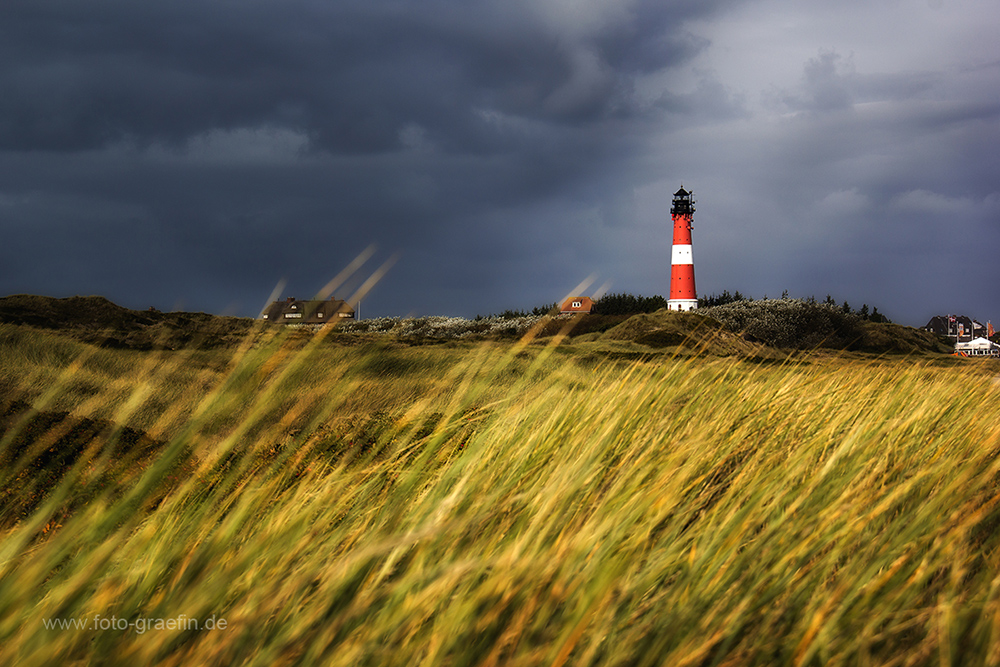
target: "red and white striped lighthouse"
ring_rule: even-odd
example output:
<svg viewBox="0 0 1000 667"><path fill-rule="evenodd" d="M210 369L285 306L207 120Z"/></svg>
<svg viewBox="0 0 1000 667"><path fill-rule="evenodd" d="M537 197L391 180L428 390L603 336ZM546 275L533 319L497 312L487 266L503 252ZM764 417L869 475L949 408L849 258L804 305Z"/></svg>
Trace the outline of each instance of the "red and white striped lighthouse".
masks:
<svg viewBox="0 0 1000 667"><path fill-rule="evenodd" d="M687 311L697 308L697 299L695 283L691 236L694 207L693 195L682 187L674 195L671 210L673 225L673 241L671 261L671 273L670 296L668 302L668 310Z"/></svg>

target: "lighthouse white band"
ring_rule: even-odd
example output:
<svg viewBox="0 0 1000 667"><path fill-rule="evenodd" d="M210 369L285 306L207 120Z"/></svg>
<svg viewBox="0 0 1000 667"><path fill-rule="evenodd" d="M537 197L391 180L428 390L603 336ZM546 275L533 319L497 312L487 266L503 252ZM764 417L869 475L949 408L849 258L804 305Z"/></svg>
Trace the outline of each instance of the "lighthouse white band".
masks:
<svg viewBox="0 0 1000 667"><path fill-rule="evenodd" d="M667 306L668 310L677 311L688 311L697 309L698 305L697 299L670 299Z"/></svg>
<svg viewBox="0 0 1000 667"><path fill-rule="evenodd" d="M686 245L676 245L672 246L672 253L671 264L693 264L692 246L688 244Z"/></svg>

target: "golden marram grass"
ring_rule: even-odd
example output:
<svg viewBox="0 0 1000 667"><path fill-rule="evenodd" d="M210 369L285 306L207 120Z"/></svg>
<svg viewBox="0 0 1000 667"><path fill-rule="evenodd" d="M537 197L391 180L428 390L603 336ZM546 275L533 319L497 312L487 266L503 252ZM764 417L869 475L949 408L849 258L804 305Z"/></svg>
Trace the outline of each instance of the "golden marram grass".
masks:
<svg viewBox="0 0 1000 667"><path fill-rule="evenodd" d="M106 350L52 336L26 339L6 325L0 332L0 378L8 398L3 419L3 531L0 543L0 656L10 664L486 665L1000 664L1000 408L995 363L955 366L921 359L818 355L773 363L736 357L649 355L630 359L551 341L475 342L412 346L384 339L345 345L327 337L256 331L239 348L145 352ZM125 426L145 434L143 451L122 446ZM83 418L100 425L86 442L72 439ZM42 460L53 483L43 490L23 483L40 473ZM44 458L57 443L76 447L73 457ZM101 472L117 465L114 482Z"/></svg>

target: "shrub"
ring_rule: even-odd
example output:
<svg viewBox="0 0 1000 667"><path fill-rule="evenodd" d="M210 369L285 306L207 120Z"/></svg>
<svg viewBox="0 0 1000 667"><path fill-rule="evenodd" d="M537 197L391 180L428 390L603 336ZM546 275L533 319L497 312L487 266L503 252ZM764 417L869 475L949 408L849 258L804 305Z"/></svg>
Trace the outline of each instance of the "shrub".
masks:
<svg viewBox="0 0 1000 667"><path fill-rule="evenodd" d="M532 315L513 316L501 314L469 320L463 318L434 316L417 318L399 318L387 317L341 323L339 331L350 333L375 333L388 334L403 337L445 339L459 339L476 336L489 337L510 337L523 335L543 317Z"/></svg>
<svg viewBox="0 0 1000 667"><path fill-rule="evenodd" d="M768 299L756 301L737 301L700 310L700 314L712 317L731 330L754 342L761 342L771 346L804 349L819 347L843 349L856 345L863 335L860 325L861 318L834 306L797 299Z"/></svg>
<svg viewBox="0 0 1000 667"><path fill-rule="evenodd" d="M667 307L667 301L662 296L656 295L649 297L638 296L630 294L623 293L619 294L608 294L595 301L592 313L602 315L630 315L642 313L650 313Z"/></svg>

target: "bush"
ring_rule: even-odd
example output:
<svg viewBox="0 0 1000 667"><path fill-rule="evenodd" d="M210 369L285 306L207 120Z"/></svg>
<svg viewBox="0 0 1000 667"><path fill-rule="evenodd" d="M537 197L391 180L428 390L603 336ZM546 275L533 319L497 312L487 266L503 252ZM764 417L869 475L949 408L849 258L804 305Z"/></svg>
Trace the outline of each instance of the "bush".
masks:
<svg viewBox="0 0 1000 667"><path fill-rule="evenodd" d="M788 298L753 301L737 301L700 310L700 314L716 319L729 329L742 335L748 340L778 347L805 349L820 347L846 349L856 345L862 339L861 318L853 313L846 313L835 305Z"/></svg>
<svg viewBox="0 0 1000 667"><path fill-rule="evenodd" d="M656 295L649 297L638 296L630 294L623 293L605 295L595 302L592 313L602 315L630 315L642 313L651 313L667 307L667 301L662 296Z"/></svg>
<svg viewBox="0 0 1000 667"><path fill-rule="evenodd" d="M339 331L347 333L379 333L413 338L460 339L472 336L495 337L514 337L523 335L542 318L538 316L510 316L500 315L468 320L463 318L434 316L417 318L401 318L387 317L345 322L338 327Z"/></svg>

